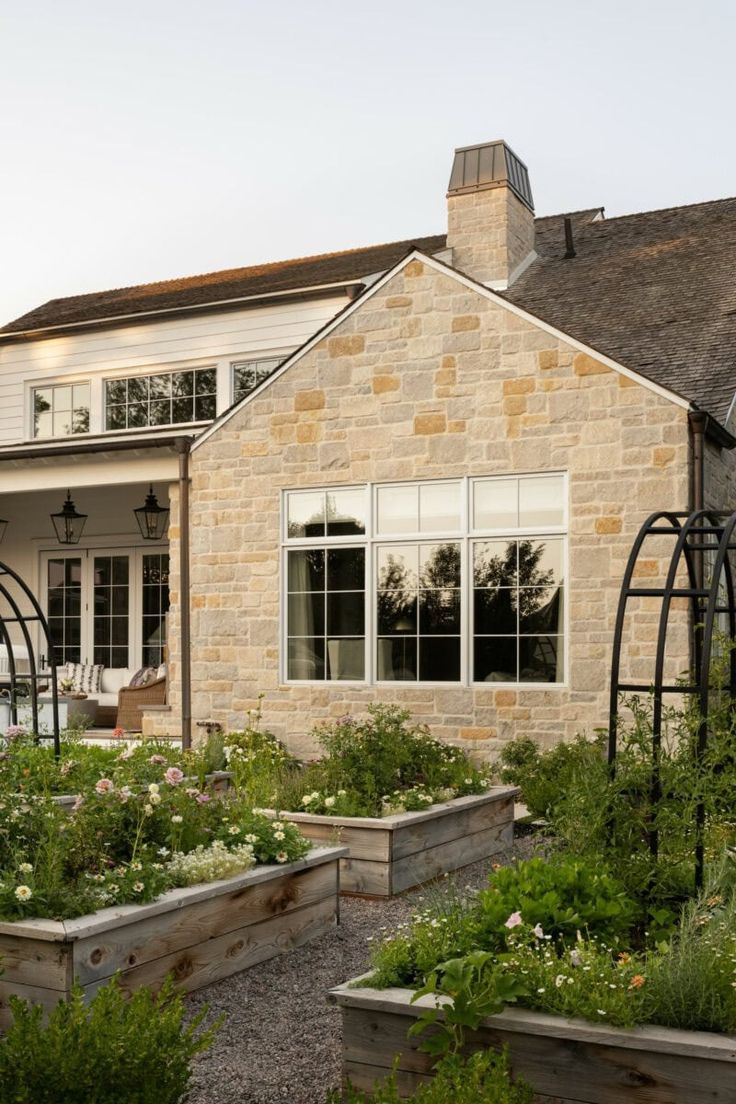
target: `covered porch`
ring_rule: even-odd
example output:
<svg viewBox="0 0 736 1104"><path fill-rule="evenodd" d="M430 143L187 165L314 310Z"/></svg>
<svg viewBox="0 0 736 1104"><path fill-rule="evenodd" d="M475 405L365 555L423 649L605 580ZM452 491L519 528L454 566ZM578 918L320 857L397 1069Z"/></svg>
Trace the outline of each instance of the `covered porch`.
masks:
<svg viewBox="0 0 736 1104"><path fill-rule="evenodd" d="M88 697L63 700L61 722L73 723L76 715L94 737L104 737L119 725L132 732L142 729L142 710L167 704L167 638L170 580L169 523L172 500L176 501L180 471L181 438L150 441L132 439L113 449L104 439L95 447L48 446L44 451L30 446L0 451L0 517L6 524L0 548L0 560L21 576L36 597L48 621L59 678L66 674L80 678L80 668L64 670L66 664L83 665L83 677L91 682L74 688ZM31 628L36 667L44 670L49 663L48 647L37 625ZM63 512L68 491L80 519L67 523L53 516ZM10 637L22 656L25 643L18 625L10 625ZM155 496L158 512L141 513L151 493ZM145 682L133 690L130 681Z"/></svg>

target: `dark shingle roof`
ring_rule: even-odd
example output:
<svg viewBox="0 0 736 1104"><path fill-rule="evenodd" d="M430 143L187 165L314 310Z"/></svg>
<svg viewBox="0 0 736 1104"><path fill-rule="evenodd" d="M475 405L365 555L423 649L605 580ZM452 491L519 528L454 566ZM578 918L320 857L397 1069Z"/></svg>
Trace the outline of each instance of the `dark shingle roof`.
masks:
<svg viewBox="0 0 736 1104"><path fill-rule="evenodd" d="M329 284L351 283L392 267L414 246L429 254L445 249L446 239L443 234L402 241L351 250L253 266L52 300L0 328L0 335L57 326L81 324L149 311L170 311L254 296L264 296Z"/></svg>
<svg viewBox="0 0 736 1104"><path fill-rule="evenodd" d="M736 198L601 220L599 208L535 219L537 259L505 294L509 300L575 338L693 402L724 424L736 386ZM204 309L224 300L296 290L302 292L322 284L350 283L392 267L414 246L426 254L438 253L447 245L444 234L429 237L51 301L0 330L0 341L20 331L63 325L78 325L148 311L172 311L193 306ZM564 217L572 219L576 256L565 260Z"/></svg>
<svg viewBox="0 0 736 1104"><path fill-rule="evenodd" d="M539 258L505 294L510 300L559 329L695 403L724 424L736 387L736 198L597 221L573 215L576 257L566 260L562 219L539 220L547 224L537 243Z"/></svg>

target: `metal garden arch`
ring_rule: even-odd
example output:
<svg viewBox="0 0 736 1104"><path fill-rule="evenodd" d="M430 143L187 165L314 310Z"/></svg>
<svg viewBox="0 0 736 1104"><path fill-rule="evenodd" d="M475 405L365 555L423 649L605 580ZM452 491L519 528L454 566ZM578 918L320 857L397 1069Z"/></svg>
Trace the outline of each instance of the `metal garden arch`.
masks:
<svg viewBox="0 0 736 1104"><path fill-rule="evenodd" d="M8 658L9 699L11 723L18 724L18 701L22 688L26 689L30 704L33 733L39 735L39 699L40 684L48 682L52 708L52 732L55 756L60 757L60 744L57 675L54 645L47 620L35 596L20 576L5 563L0 562L0 644L4 645ZM28 657L29 672L19 673L17 669L15 649L9 630L9 625L18 625ZM35 625L39 627L44 641L48 658L48 669L39 672L30 628Z"/></svg>
<svg viewBox="0 0 736 1104"><path fill-rule="evenodd" d="M696 696L700 720L695 748L696 759L701 759L707 747L709 707L712 693L711 668L719 617L726 618L728 639L736 646L736 616L734 574L731 553L736 552L736 513L727 514L708 510L698 510L691 513L662 511L652 514L642 526L632 547L624 574L615 623L611 675L608 744L608 761L613 775L616 767L618 720L622 692L652 694L652 762L650 800L654 808L662 799L660 768L664 696L687 694ZM642 597L660 599L660 604L653 682L621 681L621 672L624 631L630 599ZM692 675L689 681L672 683L665 680L669 622L673 599L686 599L690 612ZM672 549L663 584L654 586L635 586L637 568L646 540L651 537L666 537L672 541ZM698 889L703 884L705 808L701 799L696 806L695 882ZM736 692L736 647L729 649L729 674L727 684L716 689L734 696ZM658 831L654 825L648 835L649 850L656 859L659 846Z"/></svg>

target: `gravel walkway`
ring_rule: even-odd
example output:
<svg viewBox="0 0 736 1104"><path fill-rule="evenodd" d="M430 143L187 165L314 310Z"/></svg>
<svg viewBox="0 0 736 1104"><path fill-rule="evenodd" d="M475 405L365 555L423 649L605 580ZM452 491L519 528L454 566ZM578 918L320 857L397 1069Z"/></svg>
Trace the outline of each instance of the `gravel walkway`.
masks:
<svg viewBox="0 0 736 1104"><path fill-rule="evenodd" d="M324 1104L328 1090L340 1084L340 1013L325 1002L327 990L365 971L370 963L370 938L384 927L390 930L409 919L424 895L422 889L386 901L341 898L341 925L332 932L304 946L195 993L189 999L193 1009L208 1005L213 1014L227 1014L214 1046L196 1065L194 1087L190 1104ZM454 876L459 886L483 887L490 867L487 861L467 867ZM530 837L521 837L510 851L493 859L501 863L528 856L534 846Z"/></svg>

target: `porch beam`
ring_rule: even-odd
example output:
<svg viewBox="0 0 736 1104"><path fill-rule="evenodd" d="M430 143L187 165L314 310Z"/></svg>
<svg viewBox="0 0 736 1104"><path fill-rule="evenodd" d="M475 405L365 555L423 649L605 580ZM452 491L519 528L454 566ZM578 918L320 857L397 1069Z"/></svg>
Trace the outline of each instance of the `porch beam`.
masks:
<svg viewBox="0 0 736 1104"><path fill-rule="evenodd" d="M191 639L190 616L190 550L189 527L189 497L190 493L189 472L189 457L191 442L190 438L179 438L176 443L179 462L179 594L180 616L181 722L182 747L187 750L191 745Z"/></svg>

